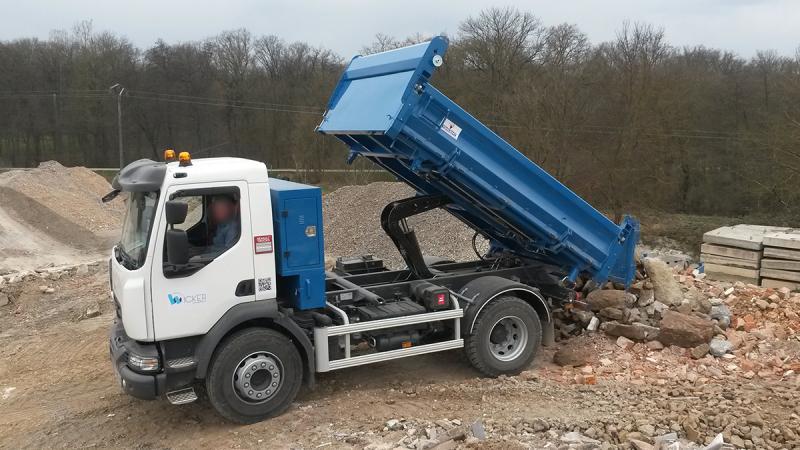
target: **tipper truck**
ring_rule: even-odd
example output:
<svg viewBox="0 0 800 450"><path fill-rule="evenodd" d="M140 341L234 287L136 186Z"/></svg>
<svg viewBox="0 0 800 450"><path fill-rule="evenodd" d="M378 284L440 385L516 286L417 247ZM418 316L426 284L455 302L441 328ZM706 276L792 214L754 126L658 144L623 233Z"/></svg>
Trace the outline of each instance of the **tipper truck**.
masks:
<svg viewBox="0 0 800 450"><path fill-rule="evenodd" d="M345 257L326 267L321 190L316 187L269 177L265 163L235 158L193 158L187 153L167 154L167 161L138 160L119 170L106 201L125 192L127 208L121 239L110 256L110 283L116 314L109 341L112 362L123 391L142 399L165 398L174 405L195 401L201 388L216 411L233 422L250 423L282 413L290 404L303 384L313 388L315 374L435 352L462 349L475 369L488 377L518 373L530 365L540 345L553 341L552 309L577 298L576 280L586 289L611 281L628 286L634 277L634 251L639 231L636 220L627 216L616 225L432 86L428 80L442 63L449 42L442 36L429 42L352 59L336 86L317 132L339 138L350 150L349 160L365 157L414 189L416 195L387 204L380 217L381 226L403 257L406 268L391 271L375 256ZM423 255L407 218L437 208L443 209L475 231L475 236L488 242L472 261L454 261L446 255ZM353 222L364 219L353 213Z"/></svg>

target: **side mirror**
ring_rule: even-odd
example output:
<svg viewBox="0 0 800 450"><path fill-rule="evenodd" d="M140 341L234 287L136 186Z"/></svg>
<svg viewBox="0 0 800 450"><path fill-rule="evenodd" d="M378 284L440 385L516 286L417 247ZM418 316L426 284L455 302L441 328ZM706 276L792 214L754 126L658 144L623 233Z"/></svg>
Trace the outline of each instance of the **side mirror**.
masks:
<svg viewBox="0 0 800 450"><path fill-rule="evenodd" d="M177 200L168 200L165 205L165 214L167 223L171 225L181 224L185 221L188 211L188 204Z"/></svg>
<svg viewBox="0 0 800 450"><path fill-rule="evenodd" d="M185 230L173 229L166 230L165 240L167 253L167 260L169 264L177 266L187 264L189 260L189 243L187 234ZM184 218L187 210L184 207ZM186 206L185 202L183 205Z"/></svg>

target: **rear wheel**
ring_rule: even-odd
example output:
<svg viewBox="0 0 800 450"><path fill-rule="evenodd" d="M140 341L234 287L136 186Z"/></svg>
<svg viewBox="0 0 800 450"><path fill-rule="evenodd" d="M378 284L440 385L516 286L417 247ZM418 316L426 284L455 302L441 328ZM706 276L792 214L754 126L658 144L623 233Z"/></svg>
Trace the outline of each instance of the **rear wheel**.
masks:
<svg viewBox="0 0 800 450"><path fill-rule="evenodd" d="M299 353L290 339L275 330L254 328L238 332L225 340L215 352L206 381L206 388L210 402L220 415L229 420L240 423L253 423L279 414L286 410L294 399L302 382L303 368Z"/></svg>
<svg viewBox="0 0 800 450"><path fill-rule="evenodd" d="M540 320L534 309L526 302L516 297L506 296L492 301L481 311L476 320L471 334L466 337L465 351L472 365L485 375L493 377L503 374L517 374L526 368L532 361L536 355L540 346L542 333Z"/></svg>

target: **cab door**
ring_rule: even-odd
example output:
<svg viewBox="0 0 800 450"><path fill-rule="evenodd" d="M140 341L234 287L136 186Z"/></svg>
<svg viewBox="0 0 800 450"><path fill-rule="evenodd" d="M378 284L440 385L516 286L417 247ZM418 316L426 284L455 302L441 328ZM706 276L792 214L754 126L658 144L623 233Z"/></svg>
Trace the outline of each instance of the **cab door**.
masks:
<svg viewBox="0 0 800 450"><path fill-rule="evenodd" d="M157 222L158 231L151 277L152 293L151 297L155 339L160 340L204 334L215 324L224 313L237 304L254 300L254 273L251 216L248 183L238 182L171 186L164 197L164 201L176 200L188 203L189 207L186 220L175 227L186 231L190 242L190 263L186 269L177 271L166 262L164 238L168 225L162 213ZM233 199L235 204L235 216L228 220L219 220L213 210L215 201ZM215 239L215 235L224 233L224 237ZM233 229L237 238L231 238Z"/></svg>

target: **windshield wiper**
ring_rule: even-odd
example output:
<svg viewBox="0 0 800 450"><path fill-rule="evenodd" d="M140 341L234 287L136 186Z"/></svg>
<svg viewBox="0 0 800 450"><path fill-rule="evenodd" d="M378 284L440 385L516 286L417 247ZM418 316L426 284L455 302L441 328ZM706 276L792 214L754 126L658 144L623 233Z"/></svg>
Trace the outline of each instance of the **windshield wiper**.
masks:
<svg viewBox="0 0 800 450"><path fill-rule="evenodd" d="M121 244L116 245L116 254L118 261L125 267L130 270L136 269L137 264L135 260L131 257L122 249Z"/></svg>
<svg viewBox="0 0 800 450"><path fill-rule="evenodd" d="M101 200L103 203L107 203L111 201L117 197L120 193L121 191L117 189L115 189L110 192L102 197Z"/></svg>

